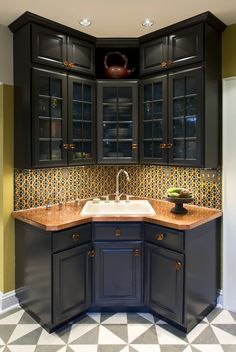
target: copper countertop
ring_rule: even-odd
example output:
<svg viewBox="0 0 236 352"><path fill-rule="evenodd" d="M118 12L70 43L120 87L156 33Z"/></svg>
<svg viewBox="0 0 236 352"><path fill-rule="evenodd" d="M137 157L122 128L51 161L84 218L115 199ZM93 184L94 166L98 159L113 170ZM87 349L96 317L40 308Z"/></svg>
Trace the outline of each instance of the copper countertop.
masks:
<svg viewBox="0 0 236 352"><path fill-rule="evenodd" d="M190 205L185 205L186 209L188 209L188 213L183 215L175 214L171 213L170 210L173 206L171 203L161 200L148 199L156 212L156 215L126 215L128 216L114 215L109 216L105 215L100 216L81 216L80 214L86 200L81 201L79 205L74 203L70 203L59 208L59 206L55 205L48 209L44 207L15 211L11 214L14 218L43 229L47 231L56 231L86 223L94 222L139 221L145 221L160 225L179 230L189 230L222 216L222 212L220 210L212 209Z"/></svg>

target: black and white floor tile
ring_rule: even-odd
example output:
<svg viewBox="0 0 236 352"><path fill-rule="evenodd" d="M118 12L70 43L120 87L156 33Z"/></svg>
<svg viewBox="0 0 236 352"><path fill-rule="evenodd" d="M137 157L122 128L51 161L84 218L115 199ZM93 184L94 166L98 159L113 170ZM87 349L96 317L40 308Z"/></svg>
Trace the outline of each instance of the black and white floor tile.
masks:
<svg viewBox="0 0 236 352"><path fill-rule="evenodd" d="M22 309L16 309L7 313L0 315L0 352L236 352L236 314L230 312L219 308L216 308L199 324L187 335L174 328L151 314L143 313L90 313L83 317L66 326L55 333L49 334L38 324Z"/></svg>

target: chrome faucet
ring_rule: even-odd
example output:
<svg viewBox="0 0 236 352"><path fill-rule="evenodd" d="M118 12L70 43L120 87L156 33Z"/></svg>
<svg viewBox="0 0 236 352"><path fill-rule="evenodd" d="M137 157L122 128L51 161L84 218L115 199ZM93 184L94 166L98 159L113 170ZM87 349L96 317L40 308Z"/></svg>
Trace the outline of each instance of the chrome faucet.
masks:
<svg viewBox="0 0 236 352"><path fill-rule="evenodd" d="M115 200L116 203L120 202L120 198L122 194L119 193L119 177L121 173L124 173L126 177L127 182L130 182L130 178L128 172L126 170L122 169L120 169L117 174L116 177L116 185Z"/></svg>

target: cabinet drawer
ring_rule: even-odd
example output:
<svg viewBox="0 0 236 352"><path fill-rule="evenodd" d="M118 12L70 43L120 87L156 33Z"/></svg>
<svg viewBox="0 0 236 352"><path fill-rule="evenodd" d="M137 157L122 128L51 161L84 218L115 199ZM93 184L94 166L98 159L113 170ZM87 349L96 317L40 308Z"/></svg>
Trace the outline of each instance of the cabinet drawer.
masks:
<svg viewBox="0 0 236 352"><path fill-rule="evenodd" d="M93 229L93 236L94 240L141 240L142 238L142 224L140 223L124 223L119 222L115 223L107 224L103 223L97 223L93 224L94 228Z"/></svg>
<svg viewBox="0 0 236 352"><path fill-rule="evenodd" d="M58 251L63 250L67 248L74 247L81 244L91 241L92 236L91 231L91 224L85 224L87 225L83 225L76 227L75 227L61 231L55 232L53 234L53 251Z"/></svg>
<svg viewBox="0 0 236 352"><path fill-rule="evenodd" d="M174 249L179 250L184 250L184 236L183 232L163 227L156 225L146 223L145 226L145 239L146 241Z"/></svg>

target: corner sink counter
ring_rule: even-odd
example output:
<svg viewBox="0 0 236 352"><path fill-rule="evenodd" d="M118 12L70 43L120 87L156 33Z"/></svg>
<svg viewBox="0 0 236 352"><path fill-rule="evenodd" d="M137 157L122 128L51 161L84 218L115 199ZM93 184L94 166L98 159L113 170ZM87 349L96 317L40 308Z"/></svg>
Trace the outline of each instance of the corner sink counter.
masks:
<svg viewBox="0 0 236 352"><path fill-rule="evenodd" d="M45 209L45 207L34 208L25 210L16 211L12 213L14 218L25 222L48 231L56 231L91 222L105 222L120 221L124 222L137 221L145 221L179 230L190 230L222 216L222 212L219 210L189 205L184 206L188 209L188 213L184 215L177 215L170 212L173 205L166 201L140 198L136 197L135 199L140 201L142 200L149 203L148 209L151 210L153 209L155 213L143 213L141 208L136 207L136 213L129 213L123 210L119 213L112 213L106 214L102 211L96 215L93 213L83 215L83 209L86 203L92 200L83 200L78 204L72 202L62 206L60 209L58 205L53 206L49 209Z"/></svg>

